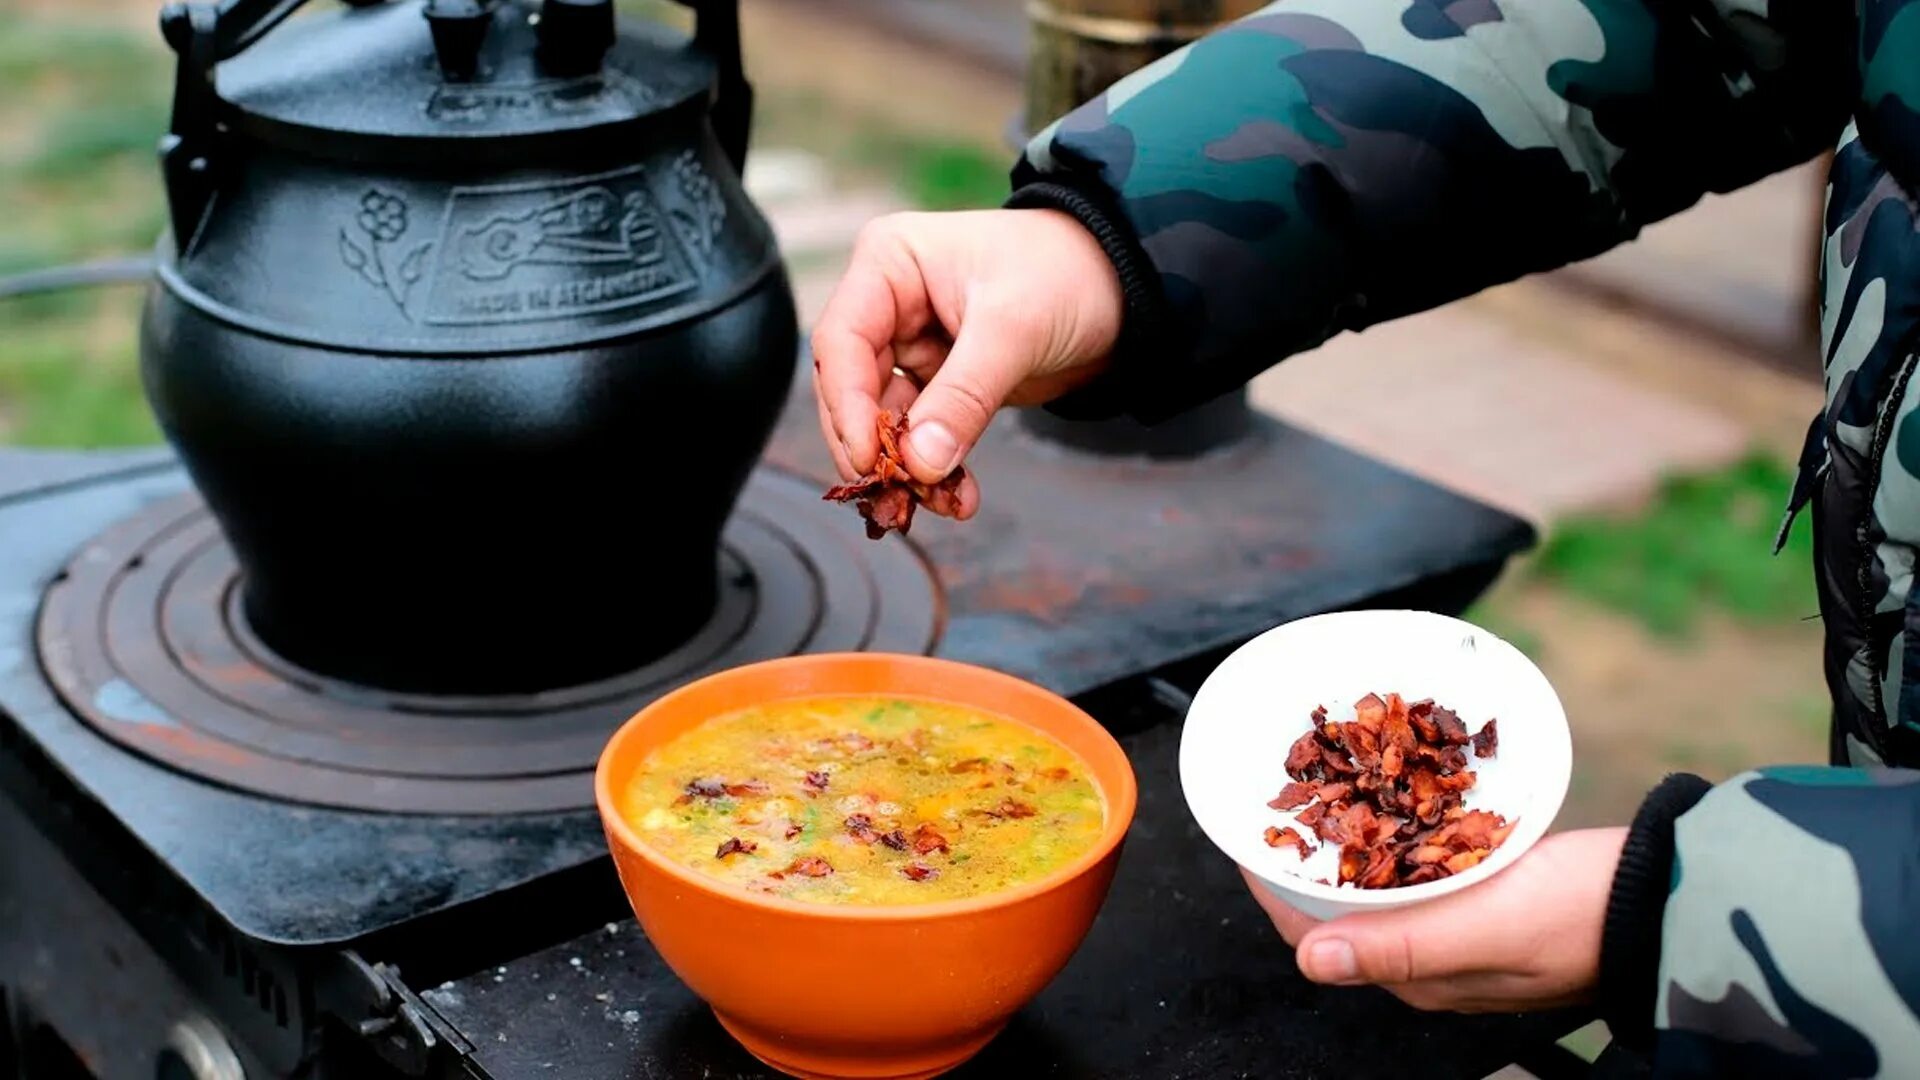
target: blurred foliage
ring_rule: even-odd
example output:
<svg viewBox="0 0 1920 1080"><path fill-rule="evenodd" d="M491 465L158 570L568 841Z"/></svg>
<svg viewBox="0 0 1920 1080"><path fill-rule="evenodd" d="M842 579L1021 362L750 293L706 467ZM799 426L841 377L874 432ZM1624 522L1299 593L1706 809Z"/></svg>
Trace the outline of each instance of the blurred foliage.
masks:
<svg viewBox="0 0 1920 1080"><path fill-rule="evenodd" d="M778 96L764 95L756 101L755 139L758 144L805 150L827 162L838 183L880 183L892 186L916 207L928 210L952 210L998 206L1010 192L1009 172L1014 154L949 139L928 137L861 116L851 116L813 92L795 91Z"/></svg>
<svg viewBox="0 0 1920 1080"><path fill-rule="evenodd" d="M1794 475L1790 469L1769 457L1756 455L1725 471L1668 480L1650 506L1632 516L1580 517L1556 525L1534 565L1536 573L1573 593L1630 616L1658 635L1680 637L1690 634L1700 613L1716 609L1748 624L1770 624L1816 616L1810 525L1799 520L1777 557L1772 546Z"/></svg>
<svg viewBox="0 0 1920 1080"><path fill-rule="evenodd" d="M913 143L900 147L902 187L909 199L918 207L929 210L955 210L999 206L1009 194L1009 161L985 154L973 146L930 143Z"/></svg>
<svg viewBox="0 0 1920 1080"><path fill-rule="evenodd" d="M140 445L157 441L158 434L141 389L135 354L135 326L140 304L139 290L121 287L90 298L67 317L28 318L20 331L13 330L13 311L5 313L9 330L0 349L0 429L7 441L23 445L85 447Z"/></svg>
<svg viewBox="0 0 1920 1080"><path fill-rule="evenodd" d="M164 204L154 155L157 138L165 129L171 86L170 60L159 40L126 26L85 24L0 10L0 204L9 208L0 230L0 274L147 249L164 226ZM30 445L109 446L153 442L158 436L140 391L135 350L138 289L116 288L0 301L0 441Z"/></svg>

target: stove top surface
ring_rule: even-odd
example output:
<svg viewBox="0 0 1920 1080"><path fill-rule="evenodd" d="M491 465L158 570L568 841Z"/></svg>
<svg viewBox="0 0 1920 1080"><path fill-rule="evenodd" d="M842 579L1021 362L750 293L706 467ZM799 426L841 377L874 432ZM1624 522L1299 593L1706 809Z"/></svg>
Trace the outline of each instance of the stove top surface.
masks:
<svg viewBox="0 0 1920 1080"><path fill-rule="evenodd" d="M1071 696L1088 694L1236 643L1288 618L1390 598L1396 590L1457 580L1463 603L1533 538L1527 524L1275 422L1259 421L1252 438L1201 459L1170 463L1091 456L1037 440L1014 425L999 425L970 460L986 492L983 513L963 525L921 514L908 541L854 542L870 589L929 589L926 571L901 572L900 559L923 560L945 601L936 624L901 603L898 621L867 621L866 647L918 649L1007 671ZM484 800L374 800L308 786L299 802L245 791L231 775L209 783L162 763L196 727L221 723L201 698L159 700L106 670L81 679L35 641L43 607L57 615L63 571L71 582L108 531L143 514L193 525L189 483L165 451L101 454L0 452L0 722L8 721L175 877L238 932L266 944L313 946L348 942L604 861L600 824L579 793L591 780L584 770L551 782L542 798L497 804L498 813L445 813L486 808ZM775 515L791 533L798 500L830 474L801 378L741 517ZM667 682L600 701L596 723L608 730ZM62 689L77 702L112 706L125 728L109 738L62 700ZM135 628L115 642L88 639L94 651L154 649L163 636ZM860 521L847 507L825 506L828 516L808 526L860 537ZM209 534L198 539L203 583L221 581L217 545ZM326 688L305 690L303 723L326 725ZM247 752L290 753L256 730ZM162 589L148 591L141 612L162 610ZM549 746L563 772L584 760ZM600 919L602 896L572 916Z"/></svg>

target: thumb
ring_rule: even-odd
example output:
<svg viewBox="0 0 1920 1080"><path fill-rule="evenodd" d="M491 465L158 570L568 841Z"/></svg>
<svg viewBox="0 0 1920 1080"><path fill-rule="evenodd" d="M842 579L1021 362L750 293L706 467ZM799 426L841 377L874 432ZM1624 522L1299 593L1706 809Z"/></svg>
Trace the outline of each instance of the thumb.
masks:
<svg viewBox="0 0 1920 1080"><path fill-rule="evenodd" d="M1487 936L1484 927L1477 932L1472 918L1465 918L1446 898L1402 910L1350 916L1317 926L1302 938L1295 954L1300 970L1316 983L1394 985L1462 973L1478 949L1498 948L1498 942L1480 940Z"/></svg>
<svg viewBox="0 0 1920 1080"><path fill-rule="evenodd" d="M951 473L984 433L993 416L1032 371L1039 346L1018 322L983 306L965 322L944 363L934 373L911 407L904 449L908 469L922 483L935 483Z"/></svg>

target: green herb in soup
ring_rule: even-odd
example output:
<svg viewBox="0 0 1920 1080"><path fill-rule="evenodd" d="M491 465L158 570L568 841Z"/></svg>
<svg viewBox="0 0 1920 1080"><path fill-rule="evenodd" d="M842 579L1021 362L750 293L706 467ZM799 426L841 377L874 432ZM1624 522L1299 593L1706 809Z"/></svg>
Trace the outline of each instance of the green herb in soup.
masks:
<svg viewBox="0 0 1920 1080"><path fill-rule="evenodd" d="M821 697L780 702L712 719L653 751L624 795L621 810L647 843L681 864L747 888L799 900L835 904L909 904L981 895L1043 877L1088 851L1102 834L1106 807L1083 762L1064 746L1042 733L991 714L941 702L865 697Z"/></svg>

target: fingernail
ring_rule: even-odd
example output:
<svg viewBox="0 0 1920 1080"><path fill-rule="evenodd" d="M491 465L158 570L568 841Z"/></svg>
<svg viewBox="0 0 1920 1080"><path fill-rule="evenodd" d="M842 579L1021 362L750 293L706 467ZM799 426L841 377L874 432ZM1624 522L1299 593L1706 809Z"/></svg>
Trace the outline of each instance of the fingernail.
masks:
<svg viewBox="0 0 1920 1080"><path fill-rule="evenodd" d="M944 474L949 472L957 462L959 444L948 427L939 421L932 421L924 425L911 428L907 436L915 453L923 462Z"/></svg>
<svg viewBox="0 0 1920 1080"><path fill-rule="evenodd" d="M1355 979L1358 973L1355 952L1347 941L1335 938L1317 941L1307 951L1307 975L1315 981L1325 983L1345 982Z"/></svg>

